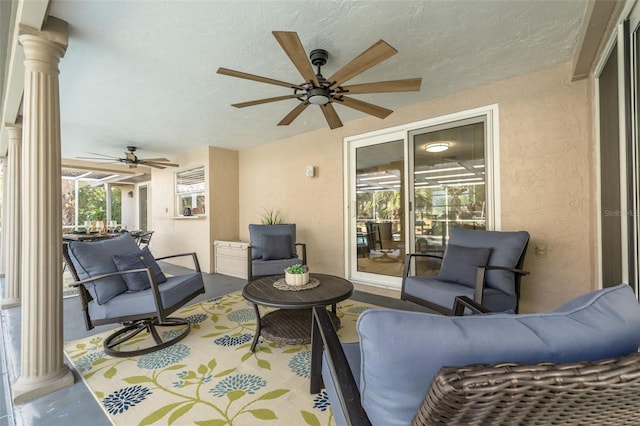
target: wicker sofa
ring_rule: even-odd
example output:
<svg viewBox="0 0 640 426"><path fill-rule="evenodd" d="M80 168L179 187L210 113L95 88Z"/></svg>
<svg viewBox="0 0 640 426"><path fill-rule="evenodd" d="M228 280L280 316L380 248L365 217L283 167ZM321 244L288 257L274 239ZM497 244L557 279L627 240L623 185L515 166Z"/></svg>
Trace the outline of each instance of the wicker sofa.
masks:
<svg viewBox="0 0 640 426"><path fill-rule="evenodd" d="M365 311L358 320L359 343L341 345L324 309L315 307L312 354L311 392L318 392L324 383L338 425L479 424L636 424L640 414L640 306L630 286L622 285L582 295L552 312L526 315L493 314L453 317L395 310L373 309Z"/></svg>

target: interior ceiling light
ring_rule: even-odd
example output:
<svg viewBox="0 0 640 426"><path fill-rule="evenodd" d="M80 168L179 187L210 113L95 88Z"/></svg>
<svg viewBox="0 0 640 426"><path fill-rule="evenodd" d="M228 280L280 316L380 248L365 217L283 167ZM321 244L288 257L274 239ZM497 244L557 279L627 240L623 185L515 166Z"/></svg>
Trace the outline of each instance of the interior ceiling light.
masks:
<svg viewBox="0 0 640 426"><path fill-rule="evenodd" d="M439 142L437 143L433 143L426 145L425 150L428 152L436 153L438 152L442 152L448 149L449 147L449 143L443 142Z"/></svg>

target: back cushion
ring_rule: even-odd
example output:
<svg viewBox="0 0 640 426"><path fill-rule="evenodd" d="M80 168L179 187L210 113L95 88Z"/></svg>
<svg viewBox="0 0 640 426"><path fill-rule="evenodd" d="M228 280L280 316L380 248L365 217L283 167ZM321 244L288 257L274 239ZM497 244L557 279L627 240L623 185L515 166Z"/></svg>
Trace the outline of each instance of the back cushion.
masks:
<svg viewBox="0 0 640 426"><path fill-rule="evenodd" d="M117 268L113 261L114 256L132 252L140 249L132 238L128 233L118 237L94 242L85 242L75 241L68 243L69 254L80 279L85 279L108 273L117 272ZM94 281L96 282L85 284L97 304L103 304L119 294L127 291L127 287L121 276L114 276Z"/></svg>
<svg viewBox="0 0 640 426"><path fill-rule="evenodd" d="M138 269L151 268L157 284L163 283L167 281L166 277L152 255L148 247L144 247L142 250L138 250L122 255L117 255L113 257L113 261L119 271L124 271ZM129 292L135 292L144 290L151 287L151 283L146 272L136 272L138 273L124 274L122 277L126 285Z"/></svg>
<svg viewBox="0 0 640 426"><path fill-rule="evenodd" d="M456 283L474 288L477 274L477 268L480 266L486 266L492 250L491 248L485 248L467 247L448 244L444 256L438 276L439 280Z"/></svg>
<svg viewBox="0 0 640 426"><path fill-rule="evenodd" d="M492 249L487 265L496 266L515 267L526 247L529 240L529 233L525 231L506 232L474 230L458 227L452 227L450 231L450 237L447 243L461 246ZM485 276L486 287L497 289L509 295L515 295L514 276L512 272L497 270L487 270Z"/></svg>
<svg viewBox="0 0 640 426"><path fill-rule="evenodd" d="M549 361L560 362L587 361L625 355L637 350L640 343L640 306L631 288L625 284L587 294L559 309L548 313L520 315L498 314L452 317L404 311L371 309L362 313L357 324L361 344L362 366L360 381L363 404L373 424L396 425L410 424L434 377L442 366L463 366L473 364L490 364L504 361L529 363Z"/></svg>
<svg viewBox="0 0 640 426"><path fill-rule="evenodd" d="M290 235L290 252L295 258L296 249L295 245L296 241L296 224L291 224L269 225L249 224L250 239L252 250L252 260L263 258L263 250L264 244L263 235Z"/></svg>

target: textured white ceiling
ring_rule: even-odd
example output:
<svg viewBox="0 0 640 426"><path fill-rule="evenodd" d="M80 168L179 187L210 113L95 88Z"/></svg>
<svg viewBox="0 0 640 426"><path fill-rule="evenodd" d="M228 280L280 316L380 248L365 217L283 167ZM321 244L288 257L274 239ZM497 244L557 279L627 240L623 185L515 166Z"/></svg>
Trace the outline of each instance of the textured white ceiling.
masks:
<svg viewBox="0 0 640 426"><path fill-rule="evenodd" d="M229 106L233 103L288 94L286 88L215 74L219 66L299 84L302 79L270 32L274 30L296 31L307 51L320 47L329 51L330 58L322 73L330 75L381 38L397 49L400 53L349 81L350 84L417 77L423 77L421 92L353 95L357 98L393 109L571 61L588 2L580 0L366 1L88 1L51 0L48 13L70 23L69 47L60 65L60 84L63 156L71 158L91 151L120 156L128 144L140 147L139 157L170 156L204 145L241 149L328 126L318 107L310 106L289 126L275 126L299 102L294 99L240 109ZM340 106L335 107L343 122L363 118L365 114Z"/></svg>

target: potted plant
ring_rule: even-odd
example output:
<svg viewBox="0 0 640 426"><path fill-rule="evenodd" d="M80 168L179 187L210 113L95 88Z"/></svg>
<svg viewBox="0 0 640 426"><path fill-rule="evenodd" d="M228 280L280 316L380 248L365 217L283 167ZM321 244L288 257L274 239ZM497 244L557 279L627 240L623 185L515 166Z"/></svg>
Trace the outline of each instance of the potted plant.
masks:
<svg viewBox="0 0 640 426"><path fill-rule="evenodd" d="M261 223L264 225L274 225L283 224L284 220L279 210L269 209L264 208L261 218Z"/></svg>
<svg viewBox="0 0 640 426"><path fill-rule="evenodd" d="M285 281L288 285L295 286L301 286L307 284L309 281L309 268L305 265L298 264L285 268Z"/></svg>

